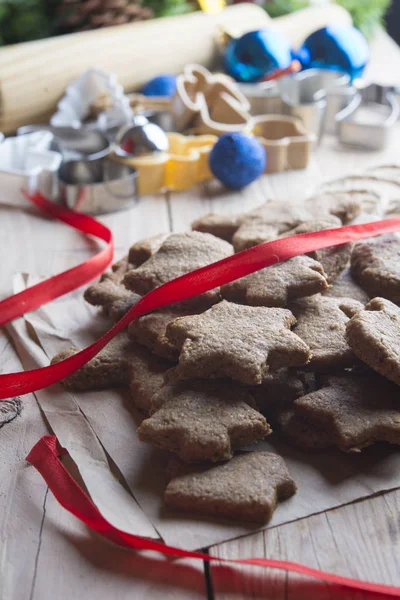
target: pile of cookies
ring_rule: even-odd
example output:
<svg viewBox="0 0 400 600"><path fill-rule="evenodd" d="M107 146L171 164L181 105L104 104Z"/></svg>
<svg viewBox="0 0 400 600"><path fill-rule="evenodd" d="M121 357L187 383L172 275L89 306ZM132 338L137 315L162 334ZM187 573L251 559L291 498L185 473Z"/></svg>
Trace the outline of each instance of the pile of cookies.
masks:
<svg viewBox="0 0 400 600"><path fill-rule="evenodd" d="M393 235L321 250L280 263L186 301L153 312L136 320L83 368L63 381L67 389L82 390L120 386L130 387L132 402L145 416L138 430L139 439L172 454L164 504L174 509L262 522L269 520L278 501L289 497L297 490L282 458L270 452L242 450L272 433L303 449L337 449L354 452L379 441L400 445L400 310L395 303L400 302L400 239ZM86 301L101 308L112 320L118 320L140 297L167 281L261 242L305 232L326 229L364 220L380 200L374 190L327 191L302 203L291 201L270 201L251 212L228 216L212 214L196 221L191 232L160 235L135 243L127 256L84 293ZM73 347L52 359L58 361L78 351Z"/></svg>

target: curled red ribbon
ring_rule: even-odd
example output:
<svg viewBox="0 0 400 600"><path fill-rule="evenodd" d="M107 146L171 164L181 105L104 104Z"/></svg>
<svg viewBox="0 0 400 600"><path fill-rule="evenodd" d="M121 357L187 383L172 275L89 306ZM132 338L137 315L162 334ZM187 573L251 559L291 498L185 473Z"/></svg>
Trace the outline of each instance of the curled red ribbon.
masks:
<svg viewBox="0 0 400 600"><path fill-rule="evenodd" d="M386 220L320 231L284 238L262 244L182 276L157 288L142 298L126 315L95 343L69 358L54 365L30 371L0 375L0 399L36 391L57 382L83 366L105 346L110 340L133 320L148 312L175 302L184 300L261 269L296 256L324 248L400 230L400 217ZM138 550L154 550L177 557L195 558L207 561L227 562L271 567L314 577L333 583L366 591L400 597L400 588L381 584L370 583L325 572L295 563L262 558L236 559L221 559L197 552L189 552L120 531L105 520L91 500L79 486L60 462L59 456L67 451L60 448L55 436L44 436L31 451L27 459L42 475L60 504L88 526L119 545ZM107 243L106 248L89 260L74 268L52 277L22 292L0 302L0 326L54 299L79 287L99 275L110 265L113 253L113 239L109 229L94 219L52 203L39 194L27 197L41 210L87 234L94 235Z"/></svg>

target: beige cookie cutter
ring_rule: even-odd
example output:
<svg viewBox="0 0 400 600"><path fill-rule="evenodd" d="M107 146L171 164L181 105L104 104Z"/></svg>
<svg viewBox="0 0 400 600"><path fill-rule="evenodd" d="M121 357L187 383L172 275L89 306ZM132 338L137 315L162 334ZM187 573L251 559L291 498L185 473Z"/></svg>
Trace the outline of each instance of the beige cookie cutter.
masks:
<svg viewBox="0 0 400 600"><path fill-rule="evenodd" d="M233 80L223 74L212 74L205 68L199 65L187 65L182 74L177 77L177 87L176 92L171 102L171 109L175 119L177 129L181 131L190 129L199 134L205 134L220 135L227 132L235 132L239 131L250 132L253 125L252 117L249 112L250 108L250 103Z"/></svg>
<svg viewBox="0 0 400 600"><path fill-rule="evenodd" d="M313 146L317 139L315 134L307 132L300 120L293 117L287 117L279 115L262 115L254 118L254 122L253 133L266 150L267 156L267 160L266 173L276 173L291 169L304 169L308 164L311 154Z"/></svg>

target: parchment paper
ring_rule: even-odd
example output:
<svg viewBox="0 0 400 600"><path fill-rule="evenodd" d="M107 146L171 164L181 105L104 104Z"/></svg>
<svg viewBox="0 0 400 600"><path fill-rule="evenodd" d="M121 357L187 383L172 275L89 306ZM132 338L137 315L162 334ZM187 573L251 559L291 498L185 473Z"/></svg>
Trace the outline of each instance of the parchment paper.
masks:
<svg viewBox="0 0 400 600"><path fill-rule="evenodd" d="M129 392L111 391L78 393L72 396L95 432L107 452L118 466L137 501L166 543L189 549L202 548L253 532L260 528L248 523L210 519L168 511L163 506L162 495L166 484L165 467L168 455L138 441L135 431L141 417L130 402ZM339 506L384 490L400 487L400 448L387 445L374 446L358 454L346 454L339 451L323 452L316 454L302 453L289 447L275 439L273 434L266 441L256 445L254 450L271 450L285 457L290 471L298 486L298 491L292 498L280 504L267 527L275 526ZM62 349L74 345L82 347L91 342L110 326L109 322L99 313L86 305L80 297L68 297L54 302L29 317L42 346L50 358ZM120 510L116 504L115 511Z"/></svg>

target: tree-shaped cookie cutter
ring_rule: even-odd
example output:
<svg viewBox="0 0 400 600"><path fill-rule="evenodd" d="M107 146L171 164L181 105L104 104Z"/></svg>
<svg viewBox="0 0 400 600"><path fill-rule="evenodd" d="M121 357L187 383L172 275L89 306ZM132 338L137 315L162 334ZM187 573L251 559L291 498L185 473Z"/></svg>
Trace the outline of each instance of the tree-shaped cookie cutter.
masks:
<svg viewBox="0 0 400 600"><path fill-rule="evenodd" d="M306 167L309 161L313 145L317 139L316 135L312 133L308 133L300 120L294 117L275 115L262 115L254 118L254 124L253 133L257 138L266 150L267 158L266 173L275 173L290 169L302 169Z"/></svg>
<svg viewBox="0 0 400 600"><path fill-rule="evenodd" d="M207 134L220 135L226 132L233 132L240 131L249 132L252 128L252 118L249 112L250 108L250 103L231 79L223 74L212 74L205 68L199 65L188 65L177 79L177 89L171 103L178 132L190 129L199 134Z"/></svg>

